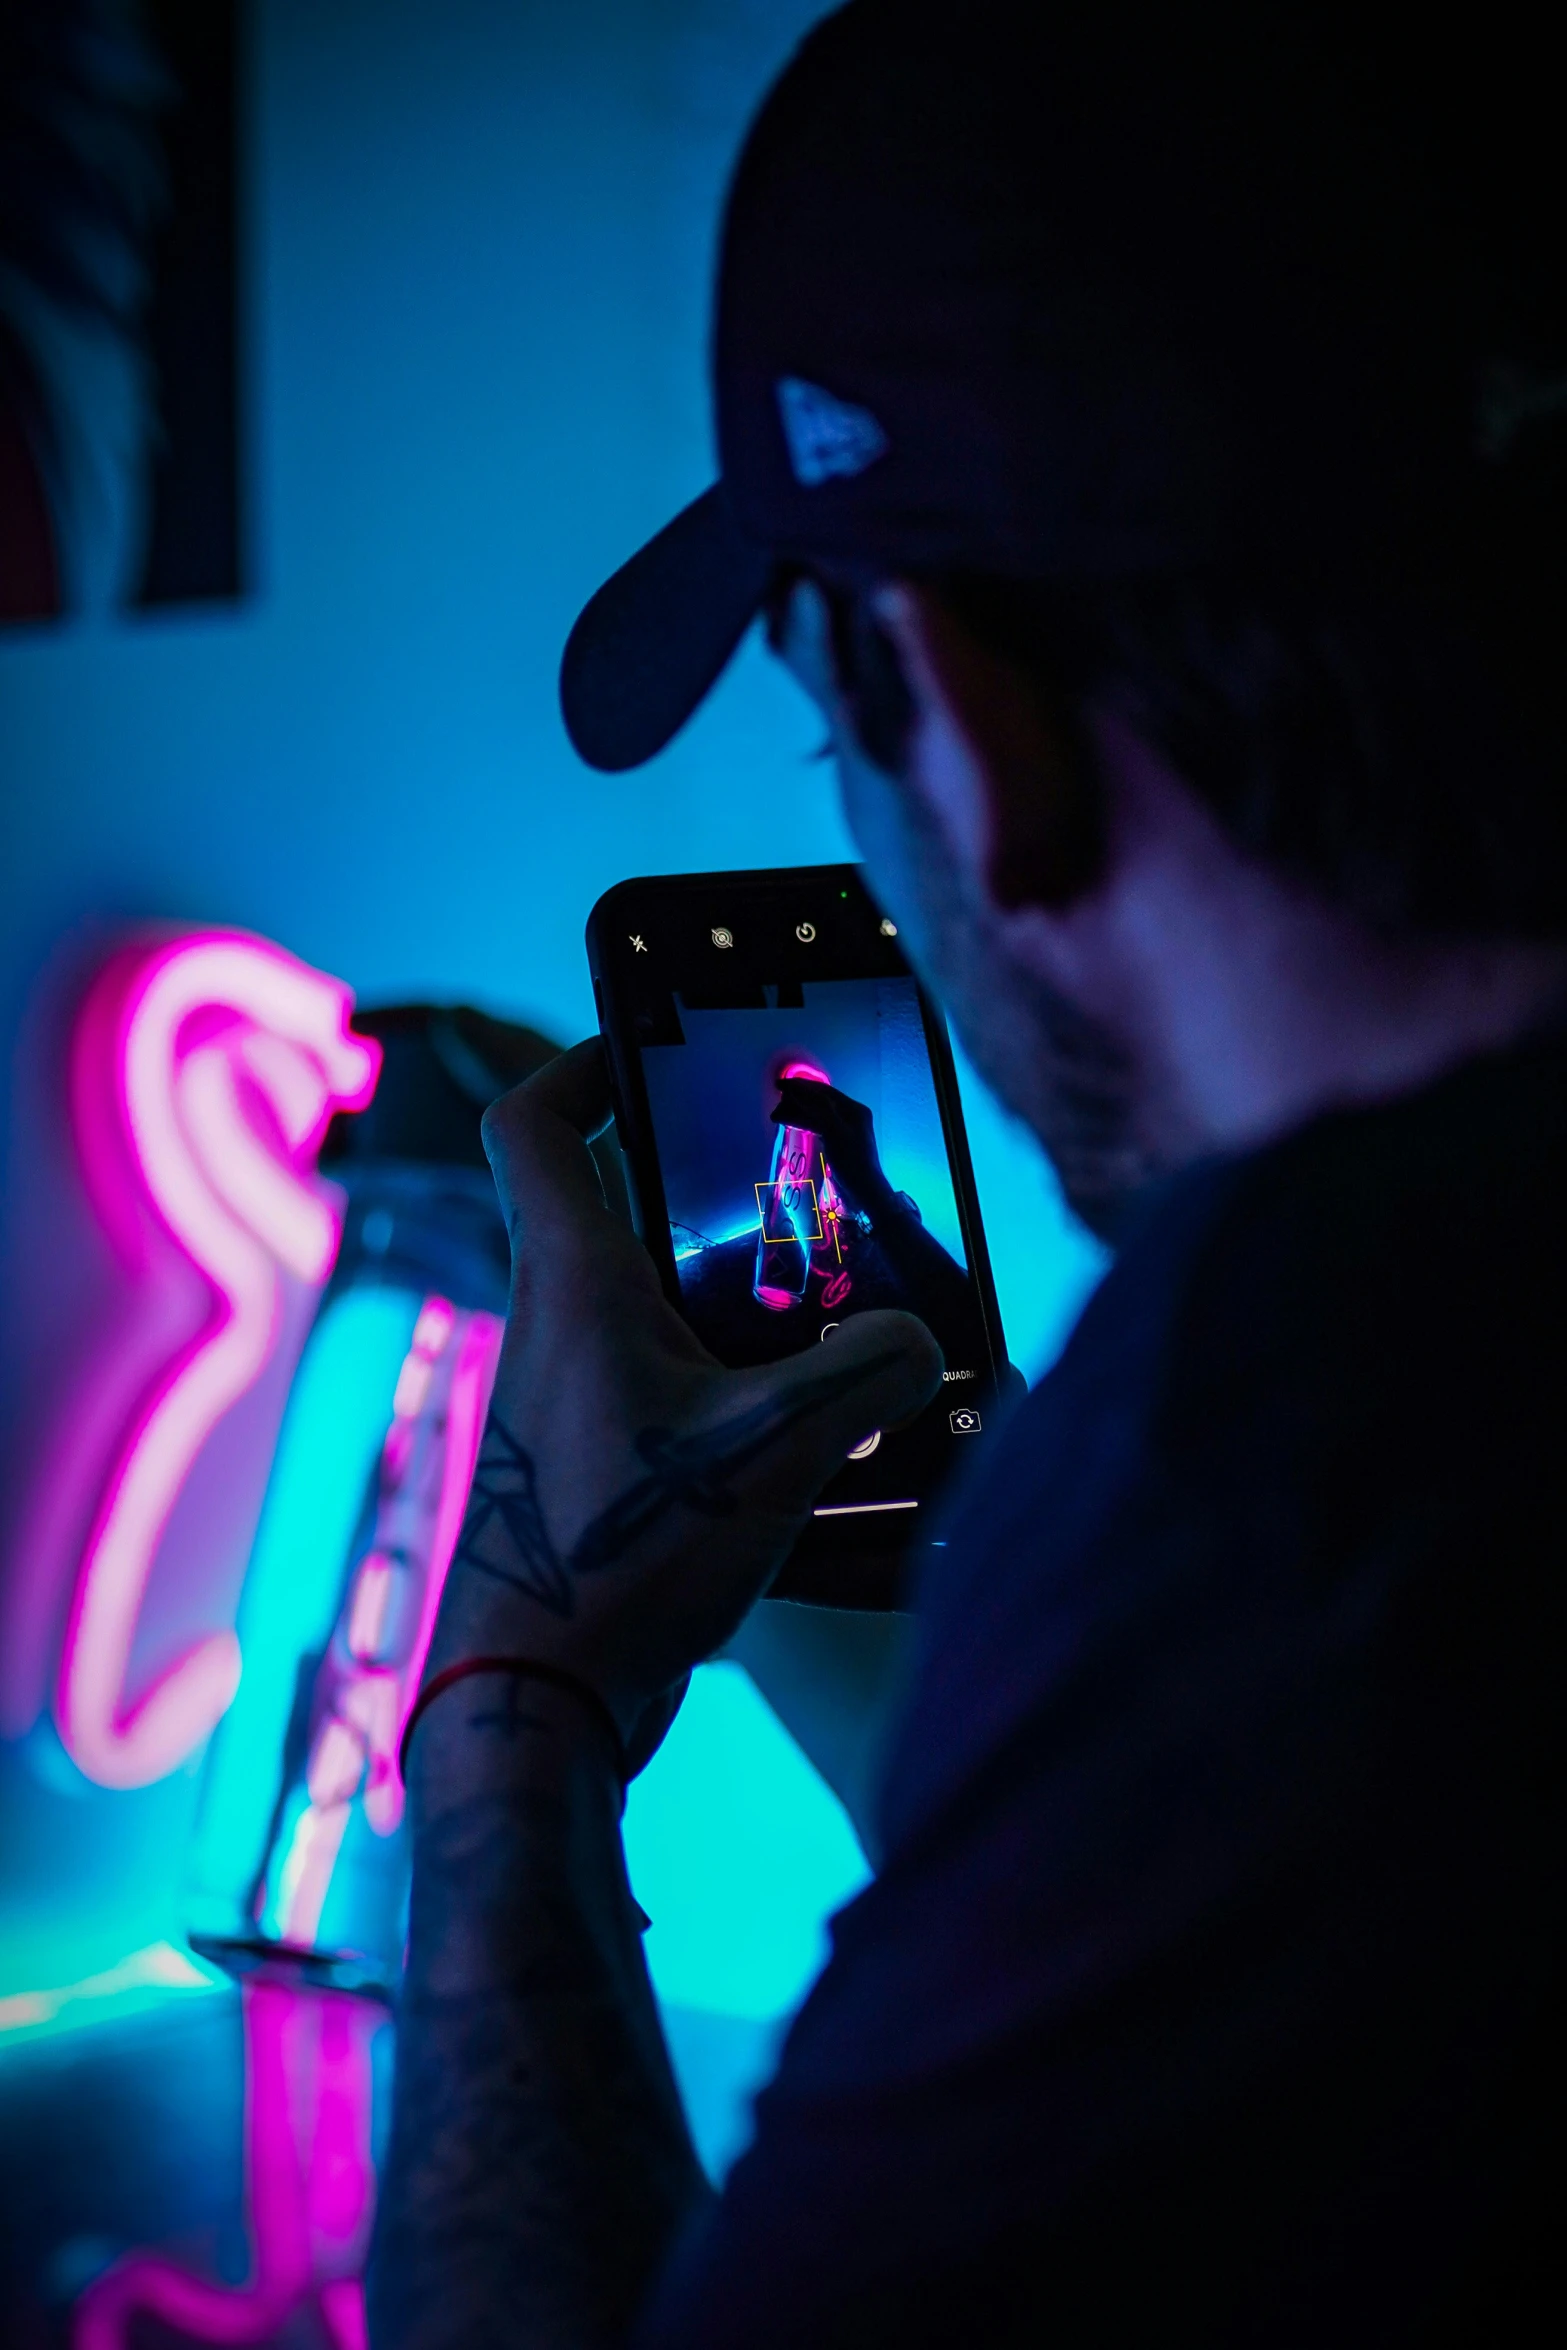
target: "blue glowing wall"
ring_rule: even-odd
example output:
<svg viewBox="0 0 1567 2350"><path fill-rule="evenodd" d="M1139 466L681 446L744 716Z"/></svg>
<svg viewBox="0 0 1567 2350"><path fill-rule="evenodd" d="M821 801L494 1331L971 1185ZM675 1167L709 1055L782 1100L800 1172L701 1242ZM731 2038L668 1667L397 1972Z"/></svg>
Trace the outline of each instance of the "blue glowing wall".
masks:
<svg viewBox="0 0 1567 2350"><path fill-rule="evenodd" d="M243 397L256 593L243 605L9 634L0 645L0 1027L16 1082L4 1101L0 1541L9 1541L44 1416L63 1407L55 1376L62 1320L81 1303L55 1205L71 1178L58 1081L69 983L97 937L127 919L245 925L350 981L362 999L467 998L573 1038L593 1025L581 925L596 896L628 873L773 863L781 798L802 862L850 855L812 713L754 643L688 731L644 774L589 778L566 746L554 701L557 652L580 602L617 562L711 477L703 361L713 233L724 176L746 116L815 0L580 0L564 9L495 0L258 0L250 13L243 127ZM794 1999L819 1946L822 1917L859 1868L843 1818L732 1667L708 1675L629 1815L634 1869L654 1917L653 1970L680 2014L763 2019ZM12 1715L0 1755L0 1994L80 1979L175 1935L194 1779L107 1798L76 1781L44 1730ZM1025 1368L1048 1361L1097 1266L1031 1151L970 1088L971 1135L1008 1337Z"/></svg>

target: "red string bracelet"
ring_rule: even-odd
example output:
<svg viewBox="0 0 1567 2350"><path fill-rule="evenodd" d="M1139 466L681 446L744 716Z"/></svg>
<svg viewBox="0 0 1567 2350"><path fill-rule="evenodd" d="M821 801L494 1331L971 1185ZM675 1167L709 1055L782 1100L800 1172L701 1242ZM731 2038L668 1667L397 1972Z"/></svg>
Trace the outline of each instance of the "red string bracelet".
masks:
<svg viewBox="0 0 1567 2350"><path fill-rule="evenodd" d="M601 1723L611 1740L619 1779L623 1789L631 1775L629 1759L621 1733L607 1704L587 1682L565 1669L542 1660L502 1656L481 1656L462 1660L437 1672L421 1689L406 1721L399 1748L399 1773L406 1779L408 1753L412 1735L427 1708L444 1692L466 1678L489 1673L505 1673L516 1677L537 1679L572 1692L587 1705Z"/></svg>

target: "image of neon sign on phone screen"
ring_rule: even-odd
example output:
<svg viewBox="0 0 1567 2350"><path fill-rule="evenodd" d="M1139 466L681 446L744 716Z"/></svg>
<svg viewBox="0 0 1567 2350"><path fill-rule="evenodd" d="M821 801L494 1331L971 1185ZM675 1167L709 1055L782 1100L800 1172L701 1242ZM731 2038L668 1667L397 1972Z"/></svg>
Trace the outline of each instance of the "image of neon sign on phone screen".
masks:
<svg viewBox="0 0 1567 2350"><path fill-rule="evenodd" d="M921 1313L953 1360L974 1350L975 1315L938 1111L912 982L847 981L807 986L804 1004L766 1009L680 1010L685 1043L647 1048L644 1057L683 1304L696 1329L721 1359L738 1363L768 1360L810 1343L850 1312L893 1305Z"/></svg>

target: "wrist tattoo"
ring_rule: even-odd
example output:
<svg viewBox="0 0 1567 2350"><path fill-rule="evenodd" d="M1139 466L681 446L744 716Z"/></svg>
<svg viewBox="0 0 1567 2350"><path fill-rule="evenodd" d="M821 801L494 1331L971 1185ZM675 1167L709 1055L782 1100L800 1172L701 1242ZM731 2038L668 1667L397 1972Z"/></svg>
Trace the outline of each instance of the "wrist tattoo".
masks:
<svg viewBox="0 0 1567 2350"><path fill-rule="evenodd" d="M471 1712L467 1717L470 1728L496 1728L509 1739L515 1739L524 1729L547 1729L548 1725L540 1715L524 1710L522 1677L508 1674L504 1679L498 1703L482 1705L481 1710Z"/></svg>
<svg viewBox="0 0 1567 2350"><path fill-rule="evenodd" d="M732 1476L768 1451L803 1420L839 1399L896 1359L889 1354L843 1369L823 1371L780 1398L769 1398L708 1430L684 1437L658 1426L641 1431L633 1441L648 1471L587 1524L571 1551L562 1556L551 1538L540 1507L534 1459L493 1412L479 1450L468 1511L453 1562L507 1584L562 1618L573 1614L575 1577L613 1566L648 1528L679 1503L707 1516L729 1516L740 1506Z"/></svg>

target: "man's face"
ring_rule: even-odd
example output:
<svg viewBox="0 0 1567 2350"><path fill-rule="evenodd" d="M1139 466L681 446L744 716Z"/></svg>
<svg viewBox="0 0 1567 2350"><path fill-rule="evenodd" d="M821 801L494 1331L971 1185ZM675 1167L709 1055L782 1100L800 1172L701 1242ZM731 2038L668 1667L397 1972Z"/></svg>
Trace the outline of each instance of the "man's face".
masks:
<svg viewBox="0 0 1567 2350"><path fill-rule="evenodd" d="M875 765L862 749L837 688L825 599L810 582L797 583L771 634L772 647L826 721L846 823L864 865L872 894L898 923L900 942L921 979L941 1000L971 1056L975 1058L978 1001L983 1000L986 959L982 910L967 901L934 813L905 782ZM1002 1070L983 1069L988 1082L1011 1105Z"/></svg>
<svg viewBox="0 0 1567 2350"><path fill-rule="evenodd" d="M838 689L826 604L809 582L798 584L771 631L772 647L816 705L828 725L846 821L876 900L893 916L910 963L946 1012L967 1054L991 1091L1036 1134L1053 1161L1069 1202L1090 1228L1108 1238L1127 1199L1146 1179L1147 1167L1133 1140L1134 1103L1127 1060L1097 1024L1020 960L1009 944L1008 927L972 861L957 850L930 797L909 777L891 775L871 762L860 745Z"/></svg>

